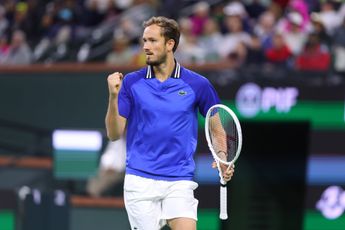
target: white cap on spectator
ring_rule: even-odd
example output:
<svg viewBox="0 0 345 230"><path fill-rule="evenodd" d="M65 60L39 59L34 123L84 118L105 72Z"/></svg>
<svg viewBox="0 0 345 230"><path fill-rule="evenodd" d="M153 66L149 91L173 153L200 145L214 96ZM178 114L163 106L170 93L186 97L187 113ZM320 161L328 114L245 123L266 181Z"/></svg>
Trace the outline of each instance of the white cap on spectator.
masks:
<svg viewBox="0 0 345 230"><path fill-rule="evenodd" d="M228 16L239 16L244 17L246 15L246 11L242 3L238 2L232 2L225 6L223 10L224 14Z"/></svg>
<svg viewBox="0 0 345 230"><path fill-rule="evenodd" d="M199 11L205 12L205 11L207 12L208 11L210 7L208 2L204 1L202 1L197 3L193 6L193 10L194 14L196 12L201 12Z"/></svg>
<svg viewBox="0 0 345 230"><path fill-rule="evenodd" d="M297 25L301 25L303 23L303 19L300 13L296 12L291 12L288 14L288 18L290 22Z"/></svg>

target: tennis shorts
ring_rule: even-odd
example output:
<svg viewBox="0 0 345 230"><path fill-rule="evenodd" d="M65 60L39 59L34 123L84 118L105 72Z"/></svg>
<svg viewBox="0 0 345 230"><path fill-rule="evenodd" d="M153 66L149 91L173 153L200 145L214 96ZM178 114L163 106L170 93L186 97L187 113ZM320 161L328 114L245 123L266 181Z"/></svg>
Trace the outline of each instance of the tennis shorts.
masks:
<svg viewBox="0 0 345 230"><path fill-rule="evenodd" d="M132 230L157 230L164 226L167 220L180 217L192 218L192 219L197 220L197 212L198 200L194 198L194 190L199 186L196 182L184 180L178 181L167 181L150 179L128 174L126 174L124 184L124 195L125 205L131 227Z"/></svg>

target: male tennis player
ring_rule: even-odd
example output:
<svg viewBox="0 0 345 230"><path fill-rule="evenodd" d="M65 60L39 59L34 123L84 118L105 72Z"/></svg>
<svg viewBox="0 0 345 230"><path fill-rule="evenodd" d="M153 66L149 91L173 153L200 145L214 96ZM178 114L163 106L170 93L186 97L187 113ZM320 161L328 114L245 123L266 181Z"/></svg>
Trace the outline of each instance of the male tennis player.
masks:
<svg viewBox="0 0 345 230"><path fill-rule="evenodd" d="M112 140L118 139L127 128L127 149L126 172L124 187L124 197L131 228L141 230L157 230L167 222L172 230L196 230L197 210L198 201L194 197L193 191L199 186L193 180L195 165L193 157L197 144L197 110L204 116L212 105L219 103L219 99L214 89L206 78L181 66L174 58L174 52L178 46L180 34L178 24L174 20L163 17L153 17L144 23L143 42L143 49L146 55L147 67L131 73L129 73L124 79L122 73L116 72L108 76L109 100L108 110L105 118L108 137ZM223 172L224 180L229 181L233 173L232 168Z"/></svg>

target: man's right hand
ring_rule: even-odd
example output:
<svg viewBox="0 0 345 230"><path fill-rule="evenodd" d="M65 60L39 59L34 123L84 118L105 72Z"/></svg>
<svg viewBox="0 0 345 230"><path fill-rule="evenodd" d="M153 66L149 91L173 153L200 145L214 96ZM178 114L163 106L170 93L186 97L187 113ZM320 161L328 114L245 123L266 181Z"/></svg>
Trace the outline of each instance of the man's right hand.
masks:
<svg viewBox="0 0 345 230"><path fill-rule="evenodd" d="M108 76L107 81L108 83L109 95L116 98L119 93L122 83L123 78L123 74L119 72L116 72Z"/></svg>

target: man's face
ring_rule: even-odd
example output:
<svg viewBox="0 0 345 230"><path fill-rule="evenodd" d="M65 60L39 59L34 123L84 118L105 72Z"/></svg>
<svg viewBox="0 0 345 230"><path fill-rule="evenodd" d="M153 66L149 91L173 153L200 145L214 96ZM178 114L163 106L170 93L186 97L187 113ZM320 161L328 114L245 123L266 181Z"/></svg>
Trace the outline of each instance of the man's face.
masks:
<svg viewBox="0 0 345 230"><path fill-rule="evenodd" d="M167 58L167 44L164 37L161 34L161 27L160 27L156 25L151 25L147 27L146 27L143 33L143 48L146 55L146 63L149 65L157 66L165 62Z"/></svg>

